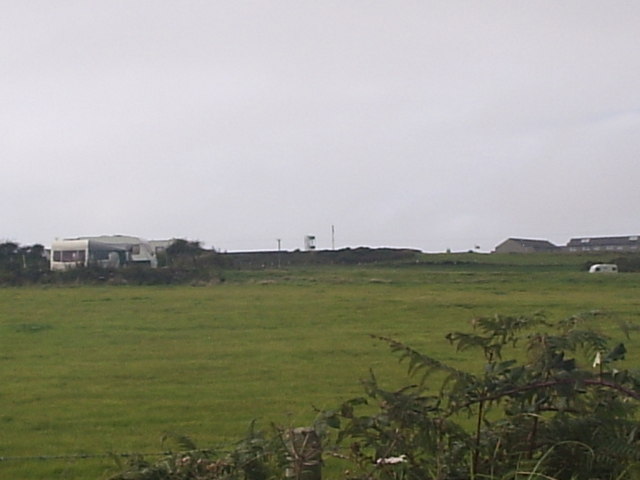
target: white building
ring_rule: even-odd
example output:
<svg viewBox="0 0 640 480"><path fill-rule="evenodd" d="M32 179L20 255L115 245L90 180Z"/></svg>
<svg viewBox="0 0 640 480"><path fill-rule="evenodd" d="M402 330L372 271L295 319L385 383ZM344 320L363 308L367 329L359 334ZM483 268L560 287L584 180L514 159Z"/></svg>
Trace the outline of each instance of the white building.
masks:
<svg viewBox="0 0 640 480"><path fill-rule="evenodd" d="M88 266L93 265L97 266L115 268L128 264L146 264L153 268L157 267L157 259L155 251L148 242L137 237L118 235L106 236L81 237L70 239L57 240L52 243L50 257L50 270L63 270L80 266Z"/></svg>

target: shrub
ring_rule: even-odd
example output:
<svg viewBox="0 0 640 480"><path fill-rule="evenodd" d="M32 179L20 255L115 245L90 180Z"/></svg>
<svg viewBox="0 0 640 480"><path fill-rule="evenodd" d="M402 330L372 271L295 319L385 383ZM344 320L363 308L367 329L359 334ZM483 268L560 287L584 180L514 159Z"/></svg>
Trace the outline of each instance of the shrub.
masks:
<svg viewBox="0 0 640 480"><path fill-rule="evenodd" d="M49 272L49 267L48 262L44 254L44 247L38 244L30 246L21 247L16 243L10 242L0 243L0 285L21 285L29 283L45 282Z"/></svg>
<svg viewBox="0 0 640 480"><path fill-rule="evenodd" d="M305 467L309 456L303 456L307 448L302 451L292 448L290 437L292 430L284 430L273 427L269 434L257 429L252 421L246 436L229 451L220 451L212 449L199 449L188 437L174 434L165 435L162 442L171 441L182 449L174 454L170 452L158 462L150 463L139 457L132 457L127 466L119 465L123 471L108 480L265 480L283 477L283 473L288 469L291 474L287 477L299 480L307 479L306 473L310 470ZM315 456L317 452L310 452Z"/></svg>
<svg viewBox="0 0 640 480"><path fill-rule="evenodd" d="M589 327L590 320L602 315L596 311L551 324L542 314L529 317L498 316L473 320L474 332L454 332L446 337L458 351L477 350L485 367L480 373L460 371L393 339L381 338L408 366L408 372L416 382L396 391L383 390L373 375L364 383L366 396L345 402L338 410L323 413L327 422L337 429L336 451L351 461L349 479L448 479L495 478L552 478L562 480L575 480L627 478L640 459L640 435L635 415L640 393L640 380L634 373L619 366L626 353L623 343L612 345L606 336ZM438 390L428 383L440 377ZM627 333L633 328L623 325Z"/></svg>
<svg viewBox="0 0 640 480"><path fill-rule="evenodd" d="M640 255L636 254L630 254L613 259L610 263L614 263L618 265L620 272L640 272Z"/></svg>

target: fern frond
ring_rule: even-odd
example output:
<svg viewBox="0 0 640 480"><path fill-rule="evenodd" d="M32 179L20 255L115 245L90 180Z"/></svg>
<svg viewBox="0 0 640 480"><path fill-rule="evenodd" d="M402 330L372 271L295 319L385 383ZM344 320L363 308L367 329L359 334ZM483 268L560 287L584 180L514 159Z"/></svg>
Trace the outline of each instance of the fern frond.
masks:
<svg viewBox="0 0 640 480"><path fill-rule="evenodd" d="M165 432L161 438L162 444L164 445L170 442L176 446L182 451L188 451L197 450L197 446L193 440L189 437L185 435L172 432Z"/></svg>
<svg viewBox="0 0 640 480"><path fill-rule="evenodd" d="M371 337L385 342L389 345L392 352L399 355L399 362L408 361L408 374L412 376L422 373L421 384L422 386L430 374L437 372L443 372L458 379L476 379L473 375L450 366L434 358L423 354L405 344L390 338L381 336L371 335Z"/></svg>
<svg viewBox="0 0 640 480"><path fill-rule="evenodd" d="M630 339L631 332L635 332L640 331L640 325L635 324L625 320L618 320L617 323L620 329L624 334L627 339Z"/></svg>

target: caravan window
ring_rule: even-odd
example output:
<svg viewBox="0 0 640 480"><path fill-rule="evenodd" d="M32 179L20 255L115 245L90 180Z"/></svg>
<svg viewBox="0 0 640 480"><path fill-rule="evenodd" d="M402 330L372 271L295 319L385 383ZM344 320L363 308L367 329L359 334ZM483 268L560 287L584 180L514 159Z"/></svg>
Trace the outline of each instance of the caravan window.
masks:
<svg viewBox="0 0 640 480"><path fill-rule="evenodd" d="M54 252L54 261L56 256L55 253L61 253L61 262L85 262L85 250L64 250L61 252Z"/></svg>
<svg viewBox="0 0 640 480"><path fill-rule="evenodd" d="M107 250L95 250L97 251L92 251L90 258L97 261L102 260L108 260L109 258L109 253L111 253Z"/></svg>

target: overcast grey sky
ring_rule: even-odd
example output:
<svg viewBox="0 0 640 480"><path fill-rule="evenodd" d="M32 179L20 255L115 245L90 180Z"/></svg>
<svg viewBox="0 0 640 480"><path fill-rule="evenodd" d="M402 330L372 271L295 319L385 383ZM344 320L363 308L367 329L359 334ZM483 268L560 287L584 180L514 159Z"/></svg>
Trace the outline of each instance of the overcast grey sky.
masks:
<svg viewBox="0 0 640 480"><path fill-rule="evenodd" d="M526 1L197 0L0 0L0 176L0 239L48 245L56 237L121 233L153 239L189 238L223 250L275 249L279 237L284 249L302 248L304 234L316 234L318 248L331 248L331 225L335 225L335 248L362 246L414 247L427 251L482 249L486 252L508 237L544 238L561 245L571 237L640 234L640 1Z"/></svg>

